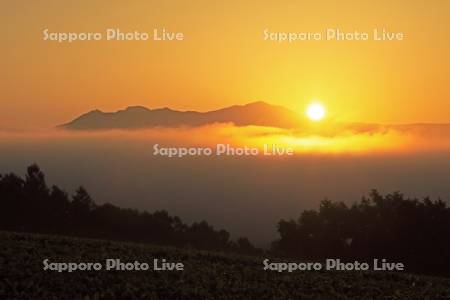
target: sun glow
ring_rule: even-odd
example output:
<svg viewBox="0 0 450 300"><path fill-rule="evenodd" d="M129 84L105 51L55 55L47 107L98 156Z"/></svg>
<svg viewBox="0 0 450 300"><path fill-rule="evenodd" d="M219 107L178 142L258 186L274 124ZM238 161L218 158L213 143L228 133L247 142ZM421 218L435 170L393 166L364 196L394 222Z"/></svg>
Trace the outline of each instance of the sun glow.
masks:
<svg viewBox="0 0 450 300"><path fill-rule="evenodd" d="M306 114L308 118L314 121L319 121L324 118L326 112L324 106L318 102L313 102L307 107Z"/></svg>

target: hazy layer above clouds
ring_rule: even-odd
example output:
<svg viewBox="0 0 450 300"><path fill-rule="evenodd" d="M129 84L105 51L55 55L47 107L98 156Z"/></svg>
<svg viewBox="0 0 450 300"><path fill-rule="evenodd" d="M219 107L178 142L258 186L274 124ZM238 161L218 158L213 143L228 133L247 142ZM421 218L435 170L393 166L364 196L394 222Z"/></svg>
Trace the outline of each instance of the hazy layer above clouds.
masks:
<svg viewBox="0 0 450 300"><path fill-rule="evenodd" d="M417 197L430 196L450 200L450 187L447 182L450 177L450 135L447 128L385 128L368 131L345 131L327 136L307 135L292 131L261 127L237 127L230 125L215 125L198 128L156 129L137 131L109 131L89 133L73 133L64 131L0 133L0 173L13 171L22 175L29 164L38 163L46 174L49 183L59 185L71 192L79 185L84 185L98 203L110 202L120 206L151 210L164 209L188 222L205 219L215 226L227 229L235 236L244 235L260 245L265 245L276 237L276 223L282 218L297 218L303 209L316 208L320 200L327 198L334 200L355 201L375 187L383 192L401 191L408 195ZM152 155L154 144L176 147L202 146L211 147L218 143L228 143L235 146L261 147L264 143L275 143L284 147L293 147L297 154L292 157L226 157L222 156L171 158Z"/></svg>

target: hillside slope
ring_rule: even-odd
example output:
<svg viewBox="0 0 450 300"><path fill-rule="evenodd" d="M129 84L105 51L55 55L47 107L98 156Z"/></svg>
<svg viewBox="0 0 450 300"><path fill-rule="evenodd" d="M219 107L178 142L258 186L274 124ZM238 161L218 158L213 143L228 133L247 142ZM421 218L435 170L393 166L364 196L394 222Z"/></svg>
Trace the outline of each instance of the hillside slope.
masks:
<svg viewBox="0 0 450 300"><path fill-rule="evenodd" d="M262 271L262 259L215 253L97 240L29 234L0 232L0 239L2 246L0 250L0 299L374 299L447 299L450 295L450 279L444 279L403 274L366 272L337 272L279 273ZM42 262L46 257L54 262L101 262L108 258L119 258L123 261L150 261L156 258L165 258L169 261L183 261L186 270L177 272L147 271L77 271L70 273L59 273L55 271L44 271Z"/></svg>

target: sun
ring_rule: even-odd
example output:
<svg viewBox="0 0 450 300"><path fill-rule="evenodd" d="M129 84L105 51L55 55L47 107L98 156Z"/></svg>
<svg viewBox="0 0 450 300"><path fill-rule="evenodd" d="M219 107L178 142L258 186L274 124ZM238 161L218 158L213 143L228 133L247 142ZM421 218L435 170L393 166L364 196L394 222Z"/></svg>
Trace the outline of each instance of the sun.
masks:
<svg viewBox="0 0 450 300"><path fill-rule="evenodd" d="M324 118L324 117L326 113L325 108L321 103L317 102L312 102L307 108L306 113L307 117L313 121L319 121Z"/></svg>

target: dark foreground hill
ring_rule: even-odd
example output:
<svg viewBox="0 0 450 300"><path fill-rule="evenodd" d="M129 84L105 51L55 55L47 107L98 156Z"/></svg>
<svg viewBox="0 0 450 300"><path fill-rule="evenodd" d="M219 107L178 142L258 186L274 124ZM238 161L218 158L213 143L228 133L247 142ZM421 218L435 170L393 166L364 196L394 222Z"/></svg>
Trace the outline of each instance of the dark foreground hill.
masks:
<svg viewBox="0 0 450 300"><path fill-rule="evenodd" d="M0 232L0 299L448 299L450 295L450 279L446 279L397 273L365 272L315 272L277 273L262 270L262 258L228 255L217 253L178 249L126 243L31 234ZM103 262L109 258L118 258L122 261L152 262L155 258L184 263L184 271L76 271L69 273L43 270L43 262L46 258L53 262Z"/></svg>

